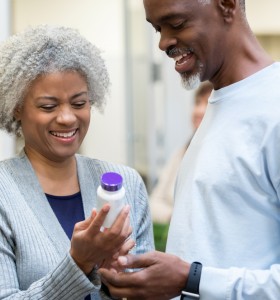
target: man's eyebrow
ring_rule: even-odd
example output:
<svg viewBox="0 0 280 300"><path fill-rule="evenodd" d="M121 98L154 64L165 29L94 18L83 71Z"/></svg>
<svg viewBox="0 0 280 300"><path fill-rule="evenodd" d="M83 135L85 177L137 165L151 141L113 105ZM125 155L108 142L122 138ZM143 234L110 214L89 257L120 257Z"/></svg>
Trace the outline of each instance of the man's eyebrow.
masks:
<svg viewBox="0 0 280 300"><path fill-rule="evenodd" d="M172 13L165 15L161 17L157 20L157 23L163 23L172 19L178 18L182 18L183 16L183 14L181 13L173 13L171 14ZM152 21L147 18L146 17L146 21L152 24L153 25Z"/></svg>

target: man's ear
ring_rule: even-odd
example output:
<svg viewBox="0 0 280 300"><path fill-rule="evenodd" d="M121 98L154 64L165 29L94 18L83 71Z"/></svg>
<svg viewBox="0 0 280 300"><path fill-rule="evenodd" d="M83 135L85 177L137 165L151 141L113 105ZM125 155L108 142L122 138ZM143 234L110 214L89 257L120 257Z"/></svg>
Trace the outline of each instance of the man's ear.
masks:
<svg viewBox="0 0 280 300"><path fill-rule="evenodd" d="M232 21L234 17L236 12L236 8L238 4L236 3L240 0L218 0L218 6L225 22L228 23L232 22Z"/></svg>

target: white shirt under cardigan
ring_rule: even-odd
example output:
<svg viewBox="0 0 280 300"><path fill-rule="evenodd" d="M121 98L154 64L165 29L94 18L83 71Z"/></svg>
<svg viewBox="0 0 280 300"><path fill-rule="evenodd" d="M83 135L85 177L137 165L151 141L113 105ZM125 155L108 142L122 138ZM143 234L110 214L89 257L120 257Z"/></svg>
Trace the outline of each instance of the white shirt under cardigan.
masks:
<svg viewBox="0 0 280 300"><path fill-rule="evenodd" d="M280 300L280 132L280 63L275 63L270 66L239 82L212 92L206 114L189 147L180 168L175 193L175 205L168 238L167 252L175 254L189 262L200 261L203 265L200 287L201 300Z"/></svg>

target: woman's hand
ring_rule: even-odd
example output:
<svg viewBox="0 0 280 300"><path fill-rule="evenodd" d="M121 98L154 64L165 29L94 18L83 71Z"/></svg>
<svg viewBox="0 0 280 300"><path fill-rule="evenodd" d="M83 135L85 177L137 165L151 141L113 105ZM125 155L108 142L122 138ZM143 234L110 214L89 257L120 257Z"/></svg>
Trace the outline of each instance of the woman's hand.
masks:
<svg viewBox="0 0 280 300"><path fill-rule="evenodd" d="M96 267L110 265L114 256L116 258L121 251L123 246L126 250L126 242L132 231L129 220L129 206L125 206L122 210L111 228L107 228L103 231L101 231L102 225L109 211L110 207L107 203L101 209L99 213L94 209L90 217L83 221L76 223L74 229L71 244L70 254L76 263L85 274L89 274L95 266Z"/></svg>
<svg viewBox="0 0 280 300"><path fill-rule="evenodd" d="M115 253L111 259L107 260L104 261L102 265L99 265L100 268L113 269L117 272L121 272L125 270L125 268L121 267L118 261L119 256L124 256L130 253L128 252L136 246L135 241L129 238L128 238L122 246L119 251Z"/></svg>

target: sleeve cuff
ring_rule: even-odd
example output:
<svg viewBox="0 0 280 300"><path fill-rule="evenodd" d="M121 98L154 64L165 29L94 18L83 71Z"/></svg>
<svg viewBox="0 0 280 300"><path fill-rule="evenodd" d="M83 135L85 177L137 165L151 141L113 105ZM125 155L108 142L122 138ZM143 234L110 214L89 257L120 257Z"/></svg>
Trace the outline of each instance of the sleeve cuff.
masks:
<svg viewBox="0 0 280 300"><path fill-rule="evenodd" d="M200 299L203 300L215 299L216 300L224 300L226 299L228 283L230 274L229 275L229 270L224 269L220 269L209 267L203 267L201 275L200 285L199 287Z"/></svg>
<svg viewBox="0 0 280 300"><path fill-rule="evenodd" d="M82 281L80 283L81 286L83 286L88 289L89 288L91 288L92 291L96 290L100 290L101 284L100 276L99 275L96 268L94 268L88 276L84 274L84 273L77 265L69 253L66 257L66 262L68 261L69 264L73 266L72 267L73 272L72 276L75 276L78 280Z"/></svg>

